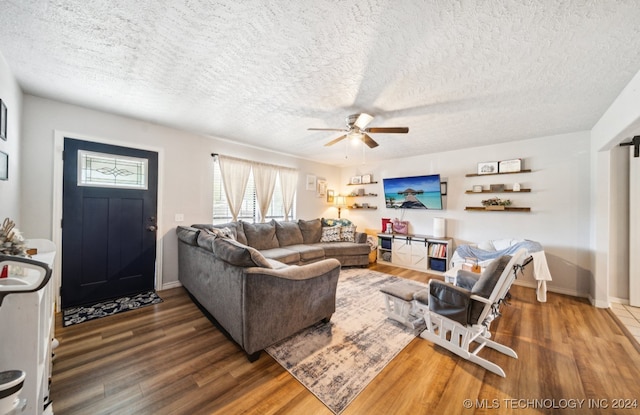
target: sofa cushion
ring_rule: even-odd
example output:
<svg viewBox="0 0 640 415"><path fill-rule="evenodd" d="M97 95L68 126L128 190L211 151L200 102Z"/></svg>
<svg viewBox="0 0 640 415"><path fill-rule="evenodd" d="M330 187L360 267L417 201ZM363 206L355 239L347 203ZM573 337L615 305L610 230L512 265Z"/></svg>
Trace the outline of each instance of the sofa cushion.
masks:
<svg viewBox="0 0 640 415"><path fill-rule="evenodd" d="M303 244L309 244L317 243L320 241L322 234L322 224L320 219L316 219L312 220L299 220L298 223L300 229L303 236Z"/></svg>
<svg viewBox="0 0 640 415"><path fill-rule="evenodd" d="M299 253L301 262L312 262L321 259L325 259L325 252L323 248L319 246L315 245L310 245L299 244L295 245L290 245L285 248Z"/></svg>
<svg viewBox="0 0 640 415"><path fill-rule="evenodd" d="M176 232L178 239L190 245L197 246L197 240L200 230L192 227L179 226L176 228Z"/></svg>
<svg viewBox="0 0 640 415"><path fill-rule="evenodd" d="M478 280L473 286L470 293L486 298L488 298L493 290L508 263L512 257L508 255L504 255L489 263Z"/></svg>
<svg viewBox="0 0 640 415"><path fill-rule="evenodd" d="M282 262L286 264L298 264L300 261L300 253L296 251L292 250L287 248L276 248L264 250L260 251L262 255L268 259L276 260Z"/></svg>
<svg viewBox="0 0 640 415"><path fill-rule="evenodd" d="M272 268L272 266L268 260L257 250L249 246L244 245L232 239L226 238L214 237L212 244L213 246L213 251L216 257L232 265L243 267L253 267Z"/></svg>
<svg viewBox="0 0 640 415"><path fill-rule="evenodd" d="M340 240L340 232L341 228L338 226L334 226L330 227L323 227L320 242L339 242Z"/></svg>
<svg viewBox="0 0 640 415"><path fill-rule="evenodd" d="M370 251L370 247L368 244L364 243L336 242L330 242L326 243L322 243L314 244L316 246L323 248L326 257L339 257L355 255L366 255L368 260L368 255Z"/></svg>
<svg viewBox="0 0 640 415"><path fill-rule="evenodd" d="M259 250L277 248L280 246L276 235L276 229L275 222L273 220L267 223L260 223L254 224L246 222L241 222L247 239L247 244L252 247Z"/></svg>
<svg viewBox="0 0 640 415"><path fill-rule="evenodd" d="M280 247L299 244L303 244L303 236L299 226L297 222L276 222L276 236L278 240Z"/></svg>

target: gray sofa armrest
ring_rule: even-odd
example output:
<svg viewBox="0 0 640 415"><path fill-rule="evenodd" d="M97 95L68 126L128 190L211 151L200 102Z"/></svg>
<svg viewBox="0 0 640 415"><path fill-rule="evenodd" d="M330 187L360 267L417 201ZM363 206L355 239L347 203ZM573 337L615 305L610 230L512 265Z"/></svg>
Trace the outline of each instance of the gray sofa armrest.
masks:
<svg viewBox="0 0 640 415"><path fill-rule="evenodd" d="M243 314L244 318L243 331L243 346L248 355L257 352L298 331L324 319L329 319L335 311L335 298L338 279L340 272L340 262L335 259L326 259L321 261L300 266L291 266L281 269L269 269L253 267L245 269L243 287L244 295Z"/></svg>
<svg viewBox="0 0 640 415"><path fill-rule="evenodd" d="M429 283L429 310L458 322L463 325L468 325L469 317L471 298L471 291L441 281L432 279Z"/></svg>
<svg viewBox="0 0 640 415"><path fill-rule="evenodd" d="M355 237L354 242L359 243L367 243L367 234L363 232L357 232L356 230L355 235Z"/></svg>

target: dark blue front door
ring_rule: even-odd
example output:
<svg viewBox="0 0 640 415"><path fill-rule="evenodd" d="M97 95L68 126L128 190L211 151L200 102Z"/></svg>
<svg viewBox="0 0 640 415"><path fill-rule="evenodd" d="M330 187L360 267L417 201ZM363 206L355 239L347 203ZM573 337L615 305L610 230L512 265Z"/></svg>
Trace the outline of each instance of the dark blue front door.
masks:
<svg viewBox="0 0 640 415"><path fill-rule="evenodd" d="M64 138L62 253L62 283L61 294L63 307L87 304L154 289L155 278L157 207L157 153L141 150Z"/></svg>

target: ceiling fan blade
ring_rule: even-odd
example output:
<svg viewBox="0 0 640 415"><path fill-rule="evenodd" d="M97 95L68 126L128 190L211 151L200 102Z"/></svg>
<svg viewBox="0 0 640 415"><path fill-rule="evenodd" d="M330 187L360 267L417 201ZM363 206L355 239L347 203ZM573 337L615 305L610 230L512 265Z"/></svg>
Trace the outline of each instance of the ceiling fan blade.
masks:
<svg viewBox="0 0 640 415"><path fill-rule="evenodd" d="M408 133L409 129L408 127L371 127L373 128L368 128L364 130L365 132L372 133Z"/></svg>
<svg viewBox="0 0 640 415"><path fill-rule="evenodd" d="M338 142L346 138L347 136L348 135L343 135L325 144L325 146L330 146L337 143Z"/></svg>
<svg viewBox="0 0 640 415"><path fill-rule="evenodd" d="M363 134L361 139L368 147L373 148L377 147L379 144L368 135L367 134Z"/></svg>
<svg viewBox="0 0 640 415"><path fill-rule="evenodd" d="M321 131L341 131L345 132L349 130L344 129L326 128L309 128L306 130Z"/></svg>
<svg viewBox="0 0 640 415"><path fill-rule="evenodd" d="M371 121L374 117L370 115L365 113L361 113L356 120L354 124L356 126L360 129L363 130Z"/></svg>

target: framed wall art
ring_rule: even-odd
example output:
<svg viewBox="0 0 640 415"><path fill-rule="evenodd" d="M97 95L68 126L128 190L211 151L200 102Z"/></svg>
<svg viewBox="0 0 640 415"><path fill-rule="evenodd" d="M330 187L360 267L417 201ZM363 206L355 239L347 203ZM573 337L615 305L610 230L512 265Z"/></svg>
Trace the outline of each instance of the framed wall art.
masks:
<svg viewBox="0 0 640 415"><path fill-rule="evenodd" d="M361 176L352 176L350 180L350 184L354 185L355 184L361 184L362 180Z"/></svg>
<svg viewBox="0 0 640 415"><path fill-rule="evenodd" d="M332 204L333 204L335 199L334 200L335 193L334 195L334 190L328 189L327 192L327 203Z"/></svg>
<svg viewBox="0 0 640 415"><path fill-rule="evenodd" d="M0 180L8 180L8 154L1 151L0 152Z"/></svg>
<svg viewBox="0 0 640 415"><path fill-rule="evenodd" d="M7 109L6 105L4 101L0 99L0 138L6 141L7 139Z"/></svg>
<svg viewBox="0 0 640 415"><path fill-rule="evenodd" d="M314 175L307 175L306 178L306 190L311 191L315 191L316 189L316 176Z"/></svg>
<svg viewBox="0 0 640 415"><path fill-rule="evenodd" d="M327 192L327 181L324 179L317 179L317 187L316 191L317 197L325 197Z"/></svg>

